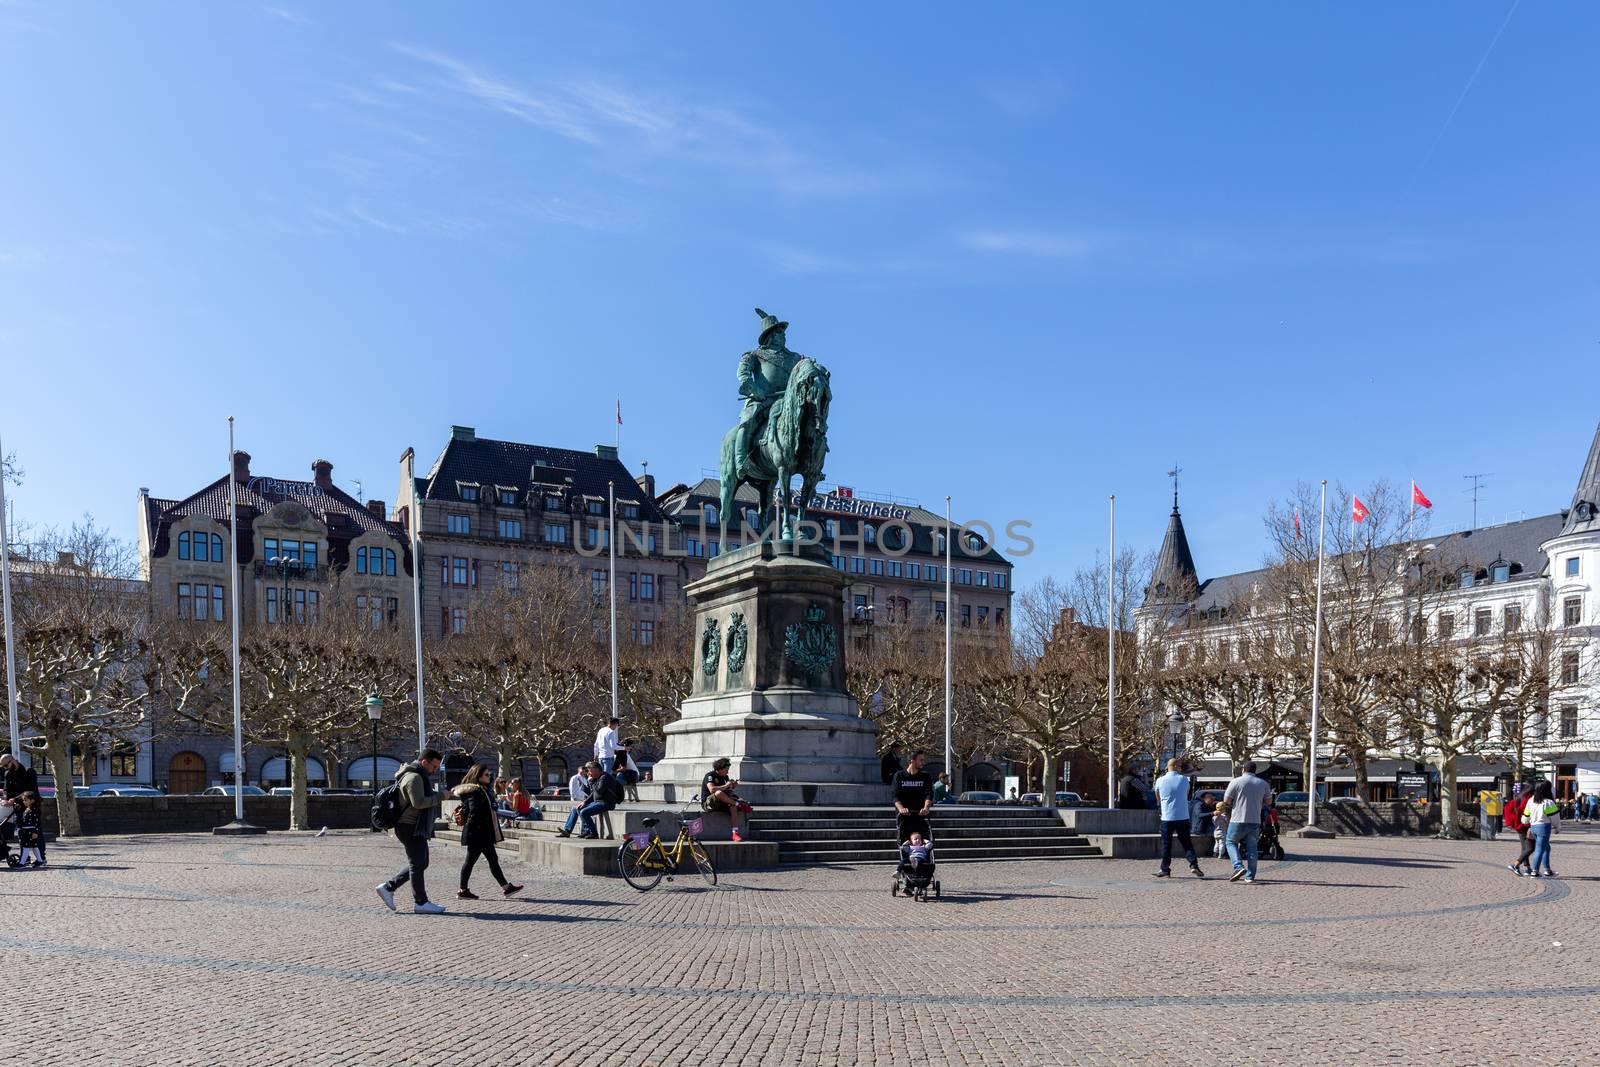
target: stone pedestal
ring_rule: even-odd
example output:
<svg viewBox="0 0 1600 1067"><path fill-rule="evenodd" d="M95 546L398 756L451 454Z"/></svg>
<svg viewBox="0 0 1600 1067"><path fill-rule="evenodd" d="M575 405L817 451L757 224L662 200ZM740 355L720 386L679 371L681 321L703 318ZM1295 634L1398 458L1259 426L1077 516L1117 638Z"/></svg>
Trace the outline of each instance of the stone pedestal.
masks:
<svg viewBox="0 0 1600 1067"><path fill-rule="evenodd" d="M653 767L653 781L639 784L641 799L680 804L698 796L700 782L716 758L727 756L741 796L755 804L887 804L876 752L877 724L859 716L856 702L845 689L843 588L847 583L820 547L784 542L763 542L721 555L709 563L705 577L686 588L695 608L694 688L682 708L682 718L666 728L665 757Z"/></svg>

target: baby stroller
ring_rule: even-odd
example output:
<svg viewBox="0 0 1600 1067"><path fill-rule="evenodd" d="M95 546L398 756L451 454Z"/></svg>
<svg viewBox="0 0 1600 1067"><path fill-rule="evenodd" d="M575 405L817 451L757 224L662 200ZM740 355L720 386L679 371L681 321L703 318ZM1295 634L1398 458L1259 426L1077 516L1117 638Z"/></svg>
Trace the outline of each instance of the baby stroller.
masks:
<svg viewBox="0 0 1600 1067"><path fill-rule="evenodd" d="M1281 842L1278 812L1274 806L1264 809L1258 841L1258 853L1262 858L1280 861L1285 860L1285 852Z"/></svg>
<svg viewBox="0 0 1600 1067"><path fill-rule="evenodd" d="M7 868L15 869L20 866L20 859L12 853L10 841L14 833L13 806L7 801L0 799L0 859Z"/></svg>
<svg viewBox="0 0 1600 1067"><path fill-rule="evenodd" d="M933 843L924 826L918 831L924 834L928 850L928 860L921 861L908 858L905 852L901 852L891 890L891 896L903 895L927 903L930 891L935 899L940 897L940 885L935 877L936 869L933 851ZM902 848L907 842L901 841Z"/></svg>

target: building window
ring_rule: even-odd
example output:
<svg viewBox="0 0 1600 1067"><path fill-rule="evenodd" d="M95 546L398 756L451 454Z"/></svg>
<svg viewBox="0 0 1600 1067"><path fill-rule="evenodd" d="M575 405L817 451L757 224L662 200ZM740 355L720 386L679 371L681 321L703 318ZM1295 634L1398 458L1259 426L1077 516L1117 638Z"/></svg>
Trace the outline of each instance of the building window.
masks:
<svg viewBox="0 0 1600 1067"><path fill-rule="evenodd" d="M885 575L885 561L881 558L872 558L869 562L869 573L874 576L881 577Z"/></svg>
<svg viewBox="0 0 1600 1067"><path fill-rule="evenodd" d="M597 499L587 499L585 505L586 513L593 516L600 516L605 514L604 501Z"/></svg>
<svg viewBox="0 0 1600 1067"><path fill-rule="evenodd" d="M994 614L994 623L997 628L1005 626L1005 609L996 607Z"/></svg>
<svg viewBox="0 0 1600 1067"><path fill-rule="evenodd" d="M452 606L449 610L449 633L453 635L460 635L465 633L467 628L467 612L465 608Z"/></svg>
<svg viewBox="0 0 1600 1067"><path fill-rule="evenodd" d="M745 507L743 514L746 527L751 530L755 530L759 528L760 524L757 509L750 507Z"/></svg>
<svg viewBox="0 0 1600 1067"><path fill-rule="evenodd" d="M903 577L903 570L901 562L897 560L889 561L888 568L888 576L898 578Z"/></svg>
<svg viewBox="0 0 1600 1067"><path fill-rule="evenodd" d="M699 558L704 556L704 549L700 541L695 538L687 538L685 544L686 552L687 556Z"/></svg>
<svg viewBox="0 0 1600 1067"><path fill-rule="evenodd" d="M862 574L866 573L866 559L863 557L851 557L851 572Z"/></svg>
<svg viewBox="0 0 1600 1067"><path fill-rule="evenodd" d="M967 551L974 553L981 552L984 546L982 538L978 534L968 532L966 539Z"/></svg>
<svg viewBox="0 0 1600 1067"><path fill-rule="evenodd" d="M177 590L178 619L191 619L193 615L191 587L189 583L178 583Z"/></svg>
<svg viewBox="0 0 1600 1067"><path fill-rule="evenodd" d="M977 584L980 587L986 588L989 586L990 572L980 570L976 572Z"/></svg>
<svg viewBox="0 0 1600 1067"><path fill-rule="evenodd" d="M131 778L137 776L137 747L127 741L119 741L114 743L110 756L110 773L112 777Z"/></svg>
<svg viewBox="0 0 1600 1067"><path fill-rule="evenodd" d="M193 618L198 621L205 621L209 616L208 606L209 592L207 584L198 584L194 586L193 605Z"/></svg>
<svg viewBox="0 0 1600 1067"><path fill-rule="evenodd" d="M460 496L463 501L470 502L476 502L479 498L479 486L475 485L464 485L460 487Z"/></svg>
<svg viewBox="0 0 1600 1067"><path fill-rule="evenodd" d="M1374 621L1373 631L1375 644L1381 647L1390 644L1392 637L1392 628L1390 620L1386 618L1380 618Z"/></svg>
<svg viewBox="0 0 1600 1067"><path fill-rule="evenodd" d="M179 533L178 540L178 558L181 560L187 560L191 558L191 534L186 531Z"/></svg>
<svg viewBox="0 0 1600 1067"><path fill-rule="evenodd" d="M520 519L513 519L501 518L497 522L499 539L520 541L522 537L522 523Z"/></svg>
<svg viewBox="0 0 1600 1067"><path fill-rule="evenodd" d="M1469 569L1463 569L1459 575L1459 586L1465 588L1474 586L1474 572Z"/></svg>
<svg viewBox="0 0 1600 1067"><path fill-rule="evenodd" d="M301 561L304 568L316 568L318 559L318 543L313 541L305 541L300 544Z"/></svg>
<svg viewBox="0 0 1600 1067"><path fill-rule="evenodd" d="M875 525L870 523L863 523L861 528L865 544L870 546L877 545L877 529Z"/></svg>
<svg viewBox="0 0 1600 1067"><path fill-rule="evenodd" d="M1575 578L1580 576L1580 557L1572 556L1565 559L1565 576L1571 578Z"/></svg>
<svg viewBox="0 0 1600 1067"><path fill-rule="evenodd" d="M209 541L205 533L195 533L192 541L193 549L192 558L196 561L209 561Z"/></svg>
<svg viewBox="0 0 1600 1067"><path fill-rule="evenodd" d="M1559 717L1559 723L1560 737L1569 739L1577 736L1577 728L1578 720L1577 707L1573 705L1565 705L1560 708Z"/></svg>
<svg viewBox="0 0 1600 1067"><path fill-rule="evenodd" d="M267 587L265 599L266 621L271 624L279 621L278 602L278 587Z"/></svg>
<svg viewBox="0 0 1600 1067"><path fill-rule="evenodd" d="M447 532L454 534L471 534L471 519L469 515L454 513L447 513Z"/></svg>
<svg viewBox="0 0 1600 1067"><path fill-rule="evenodd" d="M514 590L520 587L520 563L503 561L500 565L502 577L502 584L505 588Z"/></svg>
<svg viewBox="0 0 1600 1067"><path fill-rule="evenodd" d="M367 574L367 547L362 547L357 549L356 558L356 574Z"/></svg>
<svg viewBox="0 0 1600 1067"><path fill-rule="evenodd" d="M441 585L446 586L450 585L450 558L446 556L441 558Z"/></svg>
<svg viewBox="0 0 1600 1067"><path fill-rule="evenodd" d="M1519 631L1521 622L1522 610L1520 605L1509 604L1504 607L1503 614L1503 626L1506 633L1513 633Z"/></svg>
<svg viewBox="0 0 1600 1067"><path fill-rule="evenodd" d="M847 569L848 565L847 557L840 555L834 554L830 556L830 560L834 568L844 573Z"/></svg>
<svg viewBox="0 0 1600 1067"><path fill-rule="evenodd" d="M717 504L707 502L703 508L704 521L710 525L716 525L720 523L719 514L719 508Z"/></svg>
<svg viewBox="0 0 1600 1067"><path fill-rule="evenodd" d="M516 506L518 502L516 489L501 488L498 492L498 503L502 506Z"/></svg>
<svg viewBox="0 0 1600 1067"><path fill-rule="evenodd" d="M640 517L640 508L638 504L628 503L623 506L623 519L636 520Z"/></svg>
<svg viewBox="0 0 1600 1067"><path fill-rule="evenodd" d="M639 577L637 573L630 573L628 576L628 588L629 586L628 598L631 602L638 600L638 579Z"/></svg>
<svg viewBox="0 0 1600 1067"><path fill-rule="evenodd" d="M1536 708L1531 719L1529 733L1532 739L1537 742L1543 742L1547 739L1548 731L1548 721L1547 708Z"/></svg>
<svg viewBox="0 0 1600 1067"><path fill-rule="evenodd" d="M563 503L560 496L546 494L543 499L543 506L545 510L552 511L559 511L563 510Z"/></svg>
<svg viewBox="0 0 1600 1067"><path fill-rule="evenodd" d="M1438 618L1437 625L1437 633L1440 640L1447 640L1453 637L1455 619L1453 613L1441 613Z"/></svg>
<svg viewBox="0 0 1600 1067"><path fill-rule="evenodd" d="M469 560L464 557L454 557L452 561L452 583L457 586L467 586L469 579Z"/></svg>
<svg viewBox="0 0 1600 1067"><path fill-rule="evenodd" d="M395 597L389 597L386 601L385 613L387 621L391 627L397 624L399 599Z"/></svg>
<svg viewBox="0 0 1600 1067"><path fill-rule="evenodd" d="M1474 613L1474 637L1484 637L1489 635L1492 624L1492 612L1490 608L1477 608Z"/></svg>
<svg viewBox="0 0 1600 1067"><path fill-rule="evenodd" d="M639 574L639 600L650 601L655 600L655 575L648 573Z"/></svg>
<svg viewBox="0 0 1600 1067"><path fill-rule="evenodd" d="M568 528L565 524L546 522L543 526L543 540L549 544L568 544Z"/></svg>
<svg viewBox="0 0 1600 1067"><path fill-rule="evenodd" d="M601 548L609 545L609 531L603 527L593 526L584 526L584 539L586 547L593 548Z"/></svg>
<svg viewBox="0 0 1600 1067"><path fill-rule="evenodd" d="M837 534L838 528L836 520L830 518L823 521L823 531L825 539L832 541L837 540Z"/></svg>
<svg viewBox="0 0 1600 1067"><path fill-rule="evenodd" d="M985 606L979 606L977 610L977 619L979 626L987 626L989 609Z"/></svg>
<svg viewBox="0 0 1600 1067"><path fill-rule="evenodd" d="M966 585L972 584L972 570L967 568L959 568L957 575L959 584Z"/></svg>
<svg viewBox="0 0 1600 1067"><path fill-rule="evenodd" d="M963 604L961 607L961 627L970 627L972 611L971 605Z"/></svg>
<svg viewBox="0 0 1600 1067"><path fill-rule="evenodd" d="M1510 569L1509 564L1501 563L1497 563L1491 567L1491 580L1495 583L1503 583L1509 580L1509 573Z"/></svg>
<svg viewBox="0 0 1600 1067"><path fill-rule="evenodd" d="M635 641L642 646L649 646L653 644L655 624L653 620L639 620L636 625Z"/></svg>
<svg viewBox="0 0 1600 1067"><path fill-rule="evenodd" d="M263 560L270 562L279 555L278 541L274 538L263 538Z"/></svg>
<svg viewBox="0 0 1600 1067"><path fill-rule="evenodd" d="M716 540L712 540L708 542L707 554L708 558L714 558L719 555L721 548L720 542Z"/></svg>
<svg viewBox="0 0 1600 1067"><path fill-rule="evenodd" d="M605 596L608 586L608 571L601 569L591 570L591 589L593 597L598 599Z"/></svg>
<svg viewBox="0 0 1600 1067"><path fill-rule="evenodd" d="M1569 627L1581 625L1582 615L1582 597L1566 597L1563 602L1563 625Z"/></svg>
<svg viewBox="0 0 1600 1067"><path fill-rule="evenodd" d="M1006 588L1007 576L1004 572L993 572L993 588L998 589L1002 589Z"/></svg>
<svg viewBox="0 0 1600 1067"><path fill-rule="evenodd" d="M926 571L926 578L931 582L935 582L939 581L941 575L939 566L934 564L928 564L925 569Z"/></svg>
<svg viewBox="0 0 1600 1067"><path fill-rule="evenodd" d="M1576 684L1579 679L1580 655L1579 651L1567 651L1562 654L1560 673L1560 683L1566 685Z"/></svg>
<svg viewBox="0 0 1600 1067"><path fill-rule="evenodd" d="M383 598L376 597L356 596L356 611L358 619L362 619L374 630L381 629L384 623L383 604Z"/></svg>
<svg viewBox="0 0 1600 1067"><path fill-rule="evenodd" d="M909 562L904 564L905 572L905 577L909 579L921 579L921 565L914 562Z"/></svg>
<svg viewBox="0 0 1600 1067"><path fill-rule="evenodd" d="M214 584L211 588L212 619L219 622L224 620L223 602L224 586Z"/></svg>

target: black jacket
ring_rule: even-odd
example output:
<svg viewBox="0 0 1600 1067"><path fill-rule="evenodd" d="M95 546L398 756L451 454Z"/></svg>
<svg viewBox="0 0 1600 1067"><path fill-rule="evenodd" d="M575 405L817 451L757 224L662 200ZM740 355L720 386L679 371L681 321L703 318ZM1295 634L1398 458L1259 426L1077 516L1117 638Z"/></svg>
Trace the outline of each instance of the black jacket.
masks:
<svg viewBox="0 0 1600 1067"><path fill-rule="evenodd" d="M461 829L461 840L463 845L484 848L491 847L504 840L493 800L486 790L479 786L458 795L466 812L466 820Z"/></svg>
<svg viewBox="0 0 1600 1067"><path fill-rule="evenodd" d="M38 776L35 770L26 766L17 765L8 768L5 773L3 781L3 790L6 796L14 800L22 793L27 791L38 792Z"/></svg>

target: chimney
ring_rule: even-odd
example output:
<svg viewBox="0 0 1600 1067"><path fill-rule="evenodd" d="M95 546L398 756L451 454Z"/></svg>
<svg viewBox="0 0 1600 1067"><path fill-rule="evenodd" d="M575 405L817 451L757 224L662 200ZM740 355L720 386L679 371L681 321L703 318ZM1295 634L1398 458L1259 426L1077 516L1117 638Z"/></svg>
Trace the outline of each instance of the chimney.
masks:
<svg viewBox="0 0 1600 1067"><path fill-rule="evenodd" d="M73 569L76 565L76 560L74 552L70 551L58 551L57 556L57 566L63 569Z"/></svg>
<svg viewBox="0 0 1600 1067"><path fill-rule="evenodd" d="M452 440L457 441L470 442L475 441L475 429L469 426L453 425L451 432Z"/></svg>
<svg viewBox="0 0 1600 1067"><path fill-rule="evenodd" d="M323 490L331 490L333 486L331 475L333 464L325 459L318 459L313 461L311 468L314 474L314 483Z"/></svg>
<svg viewBox="0 0 1600 1067"><path fill-rule="evenodd" d="M656 497L656 481L654 476L645 474L637 478L636 482L643 492L653 499Z"/></svg>
<svg viewBox="0 0 1600 1067"><path fill-rule="evenodd" d="M366 503L367 510L381 521L387 520L386 504L384 501L376 499L369 499Z"/></svg>
<svg viewBox="0 0 1600 1067"><path fill-rule="evenodd" d="M616 447L601 444L595 446L595 454L597 458L603 461L610 461L614 462L618 460L618 451Z"/></svg>
<svg viewBox="0 0 1600 1067"><path fill-rule="evenodd" d="M249 453L242 450L236 450L233 454L233 477L236 482L244 483L250 479L250 463L251 457Z"/></svg>

